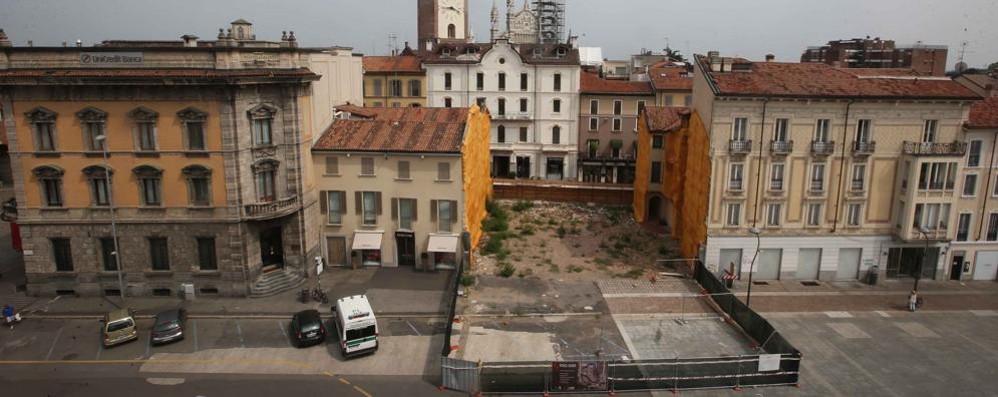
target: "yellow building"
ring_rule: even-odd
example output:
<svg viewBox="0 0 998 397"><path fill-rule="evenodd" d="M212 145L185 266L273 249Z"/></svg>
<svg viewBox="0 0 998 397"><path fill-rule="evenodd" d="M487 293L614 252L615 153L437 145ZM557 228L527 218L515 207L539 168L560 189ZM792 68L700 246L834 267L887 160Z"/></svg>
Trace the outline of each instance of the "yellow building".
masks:
<svg viewBox="0 0 998 397"><path fill-rule="evenodd" d="M367 56L363 57L364 79L364 107L419 107L426 106L426 76L425 71L422 67L422 58L411 55L401 55L397 56Z"/></svg>
<svg viewBox="0 0 998 397"><path fill-rule="evenodd" d="M11 158L29 294L117 295L123 289L127 295L175 295L183 284L192 284L197 293L238 296L270 294L275 286L289 287L314 271L311 259L318 251L318 226L305 221L316 218L319 211L311 175L312 109L311 84L320 78L308 69L308 55L321 51L298 48L293 35L274 42L257 40L249 23L239 19L215 41L200 41L192 35L174 42L110 41L90 47L7 47L0 58L0 101ZM117 245L111 220L116 219ZM119 262L124 282L119 285Z"/></svg>

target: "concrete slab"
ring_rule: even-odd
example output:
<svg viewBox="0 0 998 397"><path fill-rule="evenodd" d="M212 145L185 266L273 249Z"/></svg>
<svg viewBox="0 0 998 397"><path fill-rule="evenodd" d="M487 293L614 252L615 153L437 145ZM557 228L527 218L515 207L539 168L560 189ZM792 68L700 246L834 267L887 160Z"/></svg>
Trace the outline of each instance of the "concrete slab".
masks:
<svg viewBox="0 0 998 397"><path fill-rule="evenodd" d="M841 323L831 323L827 325L834 330L840 337L847 339L869 339L871 336L852 323L839 322Z"/></svg>
<svg viewBox="0 0 998 397"><path fill-rule="evenodd" d="M718 317L710 318L681 319L664 317L666 318L634 319L618 319L617 324L629 346L633 359L670 359L678 357L691 358L704 357L733 356L757 353L755 349L750 348L751 341Z"/></svg>
<svg viewBox="0 0 998 397"><path fill-rule="evenodd" d="M896 322L895 325L900 328L904 331L909 335L913 337L920 338L939 338L939 335L923 325L919 323L915 322Z"/></svg>
<svg viewBox="0 0 998 397"><path fill-rule="evenodd" d="M462 359L472 361L479 360L493 362L516 361L556 361L561 359L560 348L557 343L553 342L555 334L546 332L522 332L493 329L477 326L472 326L467 333L467 341L463 347Z"/></svg>

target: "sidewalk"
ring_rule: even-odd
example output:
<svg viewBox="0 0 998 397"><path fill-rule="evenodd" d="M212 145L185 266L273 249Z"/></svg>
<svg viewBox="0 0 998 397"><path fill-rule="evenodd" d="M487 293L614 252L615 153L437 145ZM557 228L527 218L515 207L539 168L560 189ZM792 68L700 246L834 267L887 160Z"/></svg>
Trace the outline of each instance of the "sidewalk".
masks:
<svg viewBox="0 0 998 397"><path fill-rule="evenodd" d="M327 314L332 302L341 297L366 293L377 315L385 316L431 316L444 315L447 302L443 294L451 272L418 272L408 269L365 268L356 270L335 268L325 270L321 277L322 288L328 293L331 303L326 305L316 302L301 303L297 301L298 289L265 298L197 297L190 302L178 297L126 297L124 306L119 297L76 297L66 296L31 298L34 302L19 308L26 318L96 318L111 310L126 306L137 311L139 317L153 316L156 312L170 308L185 307L190 317L199 318L288 318L298 310L315 309ZM316 284L312 278L303 287L313 288Z"/></svg>

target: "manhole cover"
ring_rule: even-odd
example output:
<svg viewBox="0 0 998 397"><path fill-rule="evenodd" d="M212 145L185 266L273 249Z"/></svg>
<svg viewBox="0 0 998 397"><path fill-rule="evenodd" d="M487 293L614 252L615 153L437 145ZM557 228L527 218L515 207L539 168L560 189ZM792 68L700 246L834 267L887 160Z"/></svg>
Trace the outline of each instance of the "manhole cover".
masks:
<svg viewBox="0 0 998 397"><path fill-rule="evenodd" d="M799 282L804 286L807 286L812 287L821 285L816 281L801 281L803 282Z"/></svg>
<svg viewBox="0 0 998 397"><path fill-rule="evenodd" d="M753 284L756 285L768 285L770 284L766 281L754 281Z"/></svg>

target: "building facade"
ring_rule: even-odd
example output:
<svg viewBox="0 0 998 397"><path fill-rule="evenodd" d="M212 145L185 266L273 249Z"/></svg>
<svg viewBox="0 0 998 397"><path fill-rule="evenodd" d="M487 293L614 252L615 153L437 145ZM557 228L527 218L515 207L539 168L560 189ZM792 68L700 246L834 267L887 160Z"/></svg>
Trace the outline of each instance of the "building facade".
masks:
<svg viewBox="0 0 998 397"><path fill-rule="evenodd" d="M296 277L315 272L307 263L318 251L318 226L306 221L319 215L308 150L312 139L312 85L319 77L307 68L309 50L299 49L293 34L275 42L257 41L250 24L239 19L215 41L198 42L196 37L186 35L182 41L110 41L91 47L7 47L0 56L0 96L10 148L29 294L117 295L121 290L117 277L119 262L126 295L173 295L183 283L192 283L199 293L244 296L255 293L254 282L266 270L281 270ZM118 249L112 231L112 208L117 222Z"/></svg>
<svg viewBox="0 0 998 397"><path fill-rule="evenodd" d="M371 107L421 107L426 105L425 74L421 64L421 58L411 55L402 55L398 56L367 56L363 57L364 71L364 106Z"/></svg>
<svg viewBox="0 0 998 397"><path fill-rule="evenodd" d="M436 44L444 42L460 43L469 41L471 37L468 13L468 0L417 0L417 34L418 38L417 51L421 53L431 51Z"/></svg>
<svg viewBox="0 0 998 397"><path fill-rule="evenodd" d="M581 74L579 121L578 126L579 135L579 180L586 182L621 184L634 184L634 168L637 150L638 124L638 116L645 107L654 104L655 98L649 82L635 82L603 79L595 73L585 72Z"/></svg>
<svg viewBox="0 0 998 397"><path fill-rule="evenodd" d="M923 75L941 76L945 75L948 50L947 46L917 44L909 46L896 46L894 40L882 40L878 38L871 39L868 37L864 39L854 39L831 41L824 46L814 47L808 47L801 56L801 62L817 62L844 68L889 68L912 69Z"/></svg>
<svg viewBox="0 0 998 397"><path fill-rule="evenodd" d="M693 73L689 64L669 62L665 62L652 65L647 68L648 79L651 83L655 93L656 101L656 106L670 107L675 106L691 107L693 102Z"/></svg>
<svg viewBox="0 0 998 397"><path fill-rule="evenodd" d="M468 231L470 243L476 244L481 235L480 224L484 214L484 204L491 191L491 181L487 174L488 160L488 115L475 108L425 108L373 109L347 106L338 108L346 118L334 122L312 149L320 197L324 255L331 266L360 266L409 267L420 270L453 269L458 265L463 246L461 234Z"/></svg>
<svg viewBox="0 0 998 397"><path fill-rule="evenodd" d="M962 183L959 198L954 206L955 220L955 232L949 251L946 264L949 268L948 278L954 280L998 280L998 167L998 160L995 156L996 143L998 143L998 97L990 97L983 101L972 106L968 120L964 126L967 153L959 179Z"/></svg>
<svg viewBox="0 0 998 397"><path fill-rule="evenodd" d="M947 78L913 78L915 72L859 69L839 69L820 63L751 62L740 59L722 58L714 53L697 59L694 82L694 109L703 120L711 143L711 179L705 253L706 263L718 270L731 268L745 278L758 244L762 247L754 266L755 279L858 280L876 266L881 277L944 279L950 270L943 265L944 252L955 235L956 208L967 149L961 132L971 104L981 97Z"/></svg>
<svg viewBox="0 0 998 397"><path fill-rule="evenodd" d="M577 178L579 90L581 70L577 50L572 44L544 45L512 45L502 39L493 44L442 44L424 59L427 77L427 103L433 107L455 107L477 105L487 108L491 114L492 172L496 177L509 178L564 180Z"/></svg>

